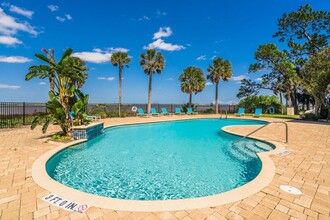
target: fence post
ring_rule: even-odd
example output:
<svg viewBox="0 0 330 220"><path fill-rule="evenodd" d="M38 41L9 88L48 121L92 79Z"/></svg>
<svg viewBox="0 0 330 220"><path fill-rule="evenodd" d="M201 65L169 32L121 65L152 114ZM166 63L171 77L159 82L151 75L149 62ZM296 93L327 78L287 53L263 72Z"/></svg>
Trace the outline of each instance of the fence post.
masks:
<svg viewBox="0 0 330 220"><path fill-rule="evenodd" d="M25 125L25 102L23 102L23 125Z"/></svg>

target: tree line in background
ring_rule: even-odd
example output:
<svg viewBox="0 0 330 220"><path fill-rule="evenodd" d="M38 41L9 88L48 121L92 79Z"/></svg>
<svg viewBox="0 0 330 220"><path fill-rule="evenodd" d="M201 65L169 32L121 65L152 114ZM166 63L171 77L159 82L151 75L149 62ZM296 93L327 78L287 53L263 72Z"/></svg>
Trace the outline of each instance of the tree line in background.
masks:
<svg viewBox="0 0 330 220"><path fill-rule="evenodd" d="M152 100L152 81L154 73L161 74L163 69L165 68L165 59L161 52L158 52L154 49L150 49L145 52L141 54L139 63L144 70L144 73L149 76L148 91L148 103L147 112L150 113L151 106ZM189 94L189 106L192 106L192 94L196 94L200 92L205 88L206 82L203 71L199 68L190 66L183 70L183 73L179 76L179 80L181 83L181 91L185 93ZM221 58L217 58L213 60L213 64L209 66L207 70L209 74L205 77L216 85L215 103L216 105L216 113L218 113L218 90L219 84L221 80L226 81L232 76L232 68L230 62ZM114 66L118 66L119 70L119 84L118 111L119 117L121 116L122 86L122 71L124 66L129 67L128 65L131 61L128 54L124 52L119 52L112 54L110 61Z"/></svg>
<svg viewBox="0 0 330 220"><path fill-rule="evenodd" d="M278 29L273 37L278 38L281 43L286 42L287 49L282 51L273 43L260 45L254 55L256 63L250 65L249 72L252 73L263 71L268 72L261 76L261 82L254 81L250 79L244 79L237 95L238 98L248 97L252 95L257 95L261 89L267 89L273 91L274 95L279 95L282 103L282 94L286 100L286 105L288 108L293 107L296 115L298 112L298 102L302 103L303 107L309 108L310 103L314 103L315 114L320 117L321 110L329 107L329 99L327 102L327 97L330 92L330 50L329 46L330 30L330 12L324 11L314 11L310 5L306 4L298 9L298 11L287 14L283 14L282 18L278 19Z"/></svg>

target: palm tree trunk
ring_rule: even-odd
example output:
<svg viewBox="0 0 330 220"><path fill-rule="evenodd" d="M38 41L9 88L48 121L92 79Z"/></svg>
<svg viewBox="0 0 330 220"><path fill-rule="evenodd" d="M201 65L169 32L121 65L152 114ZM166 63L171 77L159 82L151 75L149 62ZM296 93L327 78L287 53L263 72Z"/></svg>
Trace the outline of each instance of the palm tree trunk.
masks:
<svg viewBox="0 0 330 220"><path fill-rule="evenodd" d="M192 92L190 92L189 99L189 107L193 106L192 105Z"/></svg>
<svg viewBox="0 0 330 220"><path fill-rule="evenodd" d="M285 96L287 103L286 101L286 106L290 108L291 106L292 108L292 103L291 94L289 93L290 94L286 94Z"/></svg>
<svg viewBox="0 0 330 220"><path fill-rule="evenodd" d="M281 109L281 114L283 114L284 113L283 108L283 101L282 94L280 91L279 95L280 95Z"/></svg>
<svg viewBox="0 0 330 220"><path fill-rule="evenodd" d="M215 112L217 115L219 111L218 106L218 87L219 83L216 83L216 88L215 101L216 109L215 107Z"/></svg>
<svg viewBox="0 0 330 220"><path fill-rule="evenodd" d="M121 116L121 110L122 94L122 68L119 67L119 89L118 94L119 92L119 96L118 99L119 97L118 104L118 114L120 118Z"/></svg>
<svg viewBox="0 0 330 220"><path fill-rule="evenodd" d="M54 84L54 79L53 78L49 78L50 87L50 91L54 91L55 83Z"/></svg>
<svg viewBox="0 0 330 220"><path fill-rule="evenodd" d="M72 130L72 126L71 119L69 115L69 109L68 100L64 100L69 98L65 98L61 100L61 103L65 113L65 127L64 134L65 132L64 136L65 135L73 136Z"/></svg>
<svg viewBox="0 0 330 220"><path fill-rule="evenodd" d="M149 80L148 95L148 100L147 113L150 114L151 105L152 93L152 73L153 72L149 73Z"/></svg>

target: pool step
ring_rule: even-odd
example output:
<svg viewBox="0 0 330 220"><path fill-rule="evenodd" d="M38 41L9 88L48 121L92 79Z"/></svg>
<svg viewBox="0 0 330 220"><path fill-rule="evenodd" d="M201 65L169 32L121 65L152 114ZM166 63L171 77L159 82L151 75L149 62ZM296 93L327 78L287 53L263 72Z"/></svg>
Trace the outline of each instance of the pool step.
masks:
<svg viewBox="0 0 330 220"><path fill-rule="evenodd" d="M255 145L260 148L264 150L265 151L269 151L274 149L269 145L265 143L257 141L256 143L255 141Z"/></svg>
<svg viewBox="0 0 330 220"><path fill-rule="evenodd" d="M273 149L272 147L266 144L261 142L249 141L240 141L242 142L234 143L228 147L228 153L236 159L247 162L257 158L257 154L256 153L268 151Z"/></svg>
<svg viewBox="0 0 330 220"><path fill-rule="evenodd" d="M246 162L251 161L249 160L253 159L240 150L236 149L233 147L229 147L228 150L229 155L238 160Z"/></svg>

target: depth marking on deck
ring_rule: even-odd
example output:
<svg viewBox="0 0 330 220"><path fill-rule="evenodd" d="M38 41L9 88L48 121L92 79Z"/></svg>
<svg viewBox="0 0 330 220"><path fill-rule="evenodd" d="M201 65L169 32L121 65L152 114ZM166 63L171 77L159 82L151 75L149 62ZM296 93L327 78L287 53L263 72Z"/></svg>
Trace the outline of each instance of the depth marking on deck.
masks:
<svg viewBox="0 0 330 220"><path fill-rule="evenodd" d="M291 151L287 150L285 150L281 152L275 155L279 156L285 156L291 153Z"/></svg>
<svg viewBox="0 0 330 220"><path fill-rule="evenodd" d="M51 193L51 194L48 195L40 199L42 199L42 200L60 208L65 209L63 210L78 212L82 213L86 211L89 207L88 205L84 204L77 203L64 198Z"/></svg>

